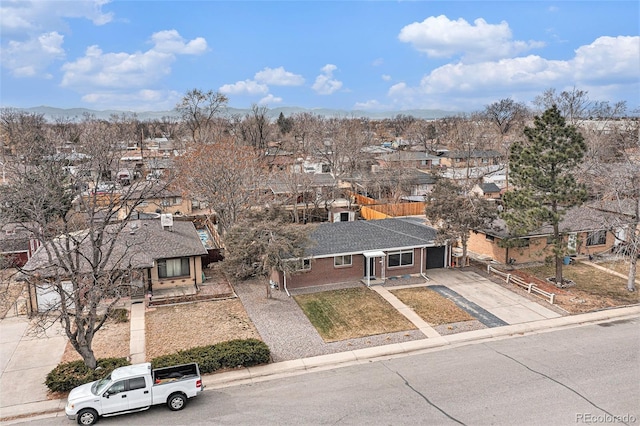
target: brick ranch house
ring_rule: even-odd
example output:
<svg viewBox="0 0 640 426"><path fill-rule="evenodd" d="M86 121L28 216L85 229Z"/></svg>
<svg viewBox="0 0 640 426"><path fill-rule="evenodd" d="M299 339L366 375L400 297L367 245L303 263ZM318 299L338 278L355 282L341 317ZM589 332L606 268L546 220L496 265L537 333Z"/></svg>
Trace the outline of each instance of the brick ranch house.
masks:
<svg viewBox="0 0 640 426"><path fill-rule="evenodd" d="M131 291L143 293L152 292L159 293L163 291L181 289L186 293L195 293L197 285L203 282L201 257L206 256L207 252L192 222L172 220L171 226L162 226L160 218L132 220L117 235L117 241L106 268L114 270L127 271L130 277ZM57 273L55 265L48 261L47 248L56 243L59 248L64 247L59 238L40 247L23 267L24 274L39 275L39 280L30 290L30 308L34 311L44 309L58 300L56 294L47 283L49 279L54 279ZM114 235L117 231L117 224L107 226L105 235ZM90 270L89 265L85 263L80 269Z"/></svg>
<svg viewBox="0 0 640 426"><path fill-rule="evenodd" d="M421 274L425 275L428 269L445 267L450 264L450 251L448 246L435 243L436 230L424 224L424 220L419 218L392 218L379 220L322 223L309 235L312 243L304 258L292 260L298 263L298 271L293 274L286 274L282 271L273 271L271 279L287 292L292 289L354 281L361 281L367 285L384 283L387 278Z"/></svg>
<svg viewBox="0 0 640 426"><path fill-rule="evenodd" d="M511 236L505 222L497 218L490 227L471 231L468 242L468 250L481 256L504 264L515 263L542 262L549 256L553 256L552 226L545 226L517 239L517 247L505 247L503 241ZM614 229L609 224L616 223L611 213L604 212L585 206L569 209L560 224L560 230L567 245L568 255L594 255L611 251L620 240L616 236L620 237L628 230L623 223Z"/></svg>

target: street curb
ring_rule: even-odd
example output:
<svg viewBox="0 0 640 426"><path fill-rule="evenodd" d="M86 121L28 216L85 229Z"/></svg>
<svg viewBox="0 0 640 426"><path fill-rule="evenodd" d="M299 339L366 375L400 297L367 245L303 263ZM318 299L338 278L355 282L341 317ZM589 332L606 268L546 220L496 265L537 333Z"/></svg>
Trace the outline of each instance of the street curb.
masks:
<svg viewBox="0 0 640 426"><path fill-rule="evenodd" d="M256 383L279 378L344 367L405 356L414 355L447 348L480 343L496 339L503 339L578 327L613 320L626 320L640 317L640 305L626 307L535 321L531 322L484 329L425 339L349 351L238 369L226 372L203 375L203 383L208 390L219 389L236 385ZM0 425L19 423L23 418L39 415L50 417L61 415L67 400L51 400L0 408Z"/></svg>
<svg viewBox="0 0 640 426"><path fill-rule="evenodd" d="M264 365L204 376L203 383L210 389L222 388L242 384L256 383L277 378L342 367L386 359L393 357L413 355L468 344L480 343L494 339L502 339L583 326L608 321L613 319L620 320L636 318L640 316L640 306L632 306L588 313L492 328L483 329L443 336L350 351Z"/></svg>

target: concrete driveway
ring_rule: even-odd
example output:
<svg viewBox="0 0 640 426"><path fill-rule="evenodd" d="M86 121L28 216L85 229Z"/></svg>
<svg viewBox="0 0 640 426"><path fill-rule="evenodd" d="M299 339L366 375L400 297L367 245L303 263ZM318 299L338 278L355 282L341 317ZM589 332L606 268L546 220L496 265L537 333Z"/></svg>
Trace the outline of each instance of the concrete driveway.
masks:
<svg viewBox="0 0 640 426"><path fill-rule="evenodd" d="M452 290L463 298L477 305L508 324L516 324L540 320L560 317L561 315L554 311L543 306L543 305L502 287L470 269L434 269L428 271L427 275L430 279L426 284L435 286L440 285Z"/></svg>
<svg viewBox="0 0 640 426"><path fill-rule="evenodd" d="M47 395L48 390L44 383L47 373L57 366L62 358L67 341L57 324L48 330L45 336L31 336L29 332L29 320L24 317L9 317L0 320L0 419L7 412L16 413L16 407L20 408L17 412L24 410L29 411L29 406L48 400ZM56 407L59 401L55 401Z"/></svg>

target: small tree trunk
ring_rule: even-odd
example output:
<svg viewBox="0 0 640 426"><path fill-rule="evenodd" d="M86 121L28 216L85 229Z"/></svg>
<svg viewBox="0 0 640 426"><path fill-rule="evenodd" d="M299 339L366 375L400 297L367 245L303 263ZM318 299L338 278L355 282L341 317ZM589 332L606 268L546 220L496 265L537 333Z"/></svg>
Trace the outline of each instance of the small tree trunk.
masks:
<svg viewBox="0 0 640 426"><path fill-rule="evenodd" d="M563 266L562 262L563 260L560 256L556 254L555 257L555 274L556 286L558 287L562 287L563 285Z"/></svg>
<svg viewBox="0 0 640 426"><path fill-rule="evenodd" d="M627 286L627 290L631 292L635 291L636 289L635 285L635 281L637 273L637 264L638 254L633 252L635 252L638 250L633 250L632 257L630 260L630 265Z"/></svg>
<svg viewBox="0 0 640 426"><path fill-rule="evenodd" d="M97 366L97 361L93 351L89 346L78 346L77 352L81 355L86 366L92 370L95 370Z"/></svg>

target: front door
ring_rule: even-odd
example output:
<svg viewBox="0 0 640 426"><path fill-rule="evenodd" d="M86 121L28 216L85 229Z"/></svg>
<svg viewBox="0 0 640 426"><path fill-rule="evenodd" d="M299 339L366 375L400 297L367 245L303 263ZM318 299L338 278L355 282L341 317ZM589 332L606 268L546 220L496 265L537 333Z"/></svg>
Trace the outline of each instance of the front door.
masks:
<svg viewBox="0 0 640 426"><path fill-rule="evenodd" d="M375 269L376 259L375 257L371 257L367 258L365 256L364 269L363 274L364 278L375 278L375 274L376 270ZM367 266L368 264L368 268L367 270Z"/></svg>

